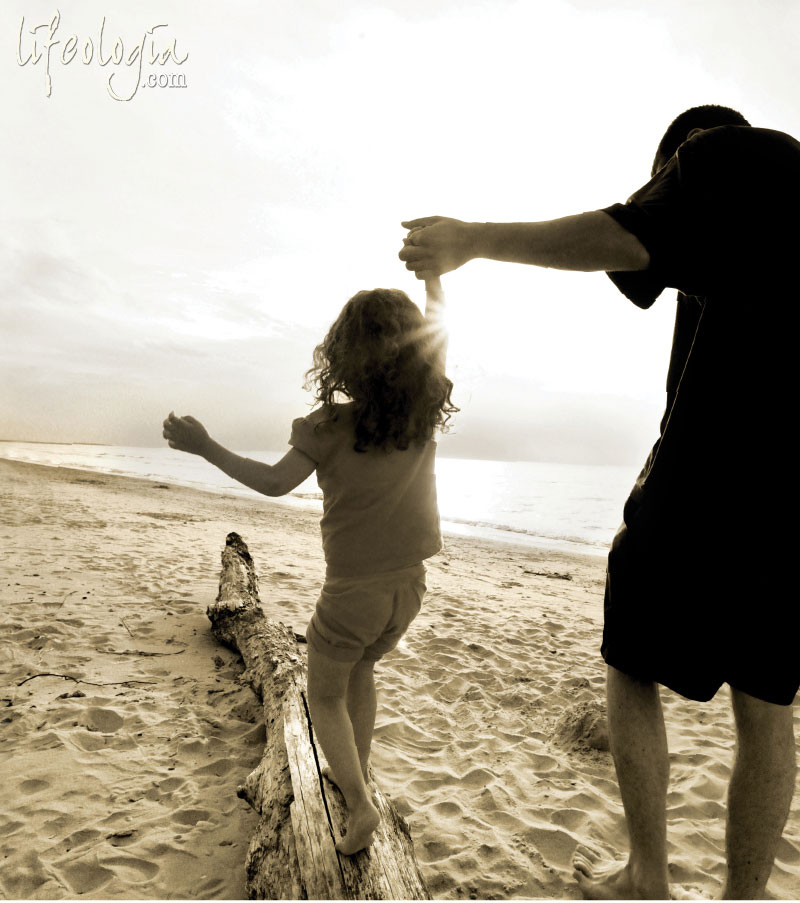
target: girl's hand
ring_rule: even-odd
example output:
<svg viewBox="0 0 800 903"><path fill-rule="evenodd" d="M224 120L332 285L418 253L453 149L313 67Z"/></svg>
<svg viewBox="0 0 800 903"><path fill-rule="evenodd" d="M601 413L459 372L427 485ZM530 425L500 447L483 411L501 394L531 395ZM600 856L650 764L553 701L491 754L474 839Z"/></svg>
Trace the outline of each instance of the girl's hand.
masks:
<svg viewBox="0 0 800 903"><path fill-rule="evenodd" d="M210 437L204 426L192 416L186 414L183 418L176 417L173 411L163 423L163 437L167 440L170 447L175 449L194 454L203 455L208 445Z"/></svg>

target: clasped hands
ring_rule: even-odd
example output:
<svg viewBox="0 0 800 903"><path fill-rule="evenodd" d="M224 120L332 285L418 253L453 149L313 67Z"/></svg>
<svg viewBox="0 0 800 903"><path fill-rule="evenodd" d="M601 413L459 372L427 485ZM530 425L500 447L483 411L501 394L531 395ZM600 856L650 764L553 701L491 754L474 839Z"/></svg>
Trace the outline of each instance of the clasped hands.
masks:
<svg viewBox="0 0 800 903"><path fill-rule="evenodd" d="M402 222L403 227L409 230L398 256L419 280L431 281L441 291L437 277L461 266L474 256L474 242L470 224L456 219L438 216L433 216ZM194 454L203 455L210 441L209 434L201 423L191 416L177 417L172 411L163 423L163 435L171 448Z"/></svg>
<svg viewBox="0 0 800 903"><path fill-rule="evenodd" d="M451 271L461 266L475 256L473 225L456 219L438 216L431 216L403 222L402 226L409 230L398 256L415 275L417 279L427 280Z"/></svg>

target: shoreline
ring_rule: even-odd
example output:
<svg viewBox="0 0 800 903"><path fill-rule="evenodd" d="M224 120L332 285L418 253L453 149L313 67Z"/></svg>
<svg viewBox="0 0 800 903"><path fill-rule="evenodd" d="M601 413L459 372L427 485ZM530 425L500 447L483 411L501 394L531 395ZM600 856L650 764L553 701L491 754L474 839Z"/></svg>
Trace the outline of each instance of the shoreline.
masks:
<svg viewBox="0 0 800 903"><path fill-rule="evenodd" d="M265 496L240 494L229 490L206 487L190 486L173 481L168 478L139 476L106 472L101 470L24 461L0 455L0 465L4 462L30 467L77 472L107 478L111 480L135 481L144 484L162 483L172 488L232 500L237 500L255 506L262 505L275 506L310 516L318 526L321 513L309 507L287 503L278 498L270 498ZM447 529L443 526L442 531L443 539L462 540L467 544L504 548L520 553L530 552L574 558L594 563L605 562L609 550L586 551L575 549L570 541L551 539L528 533L518 540L511 538L516 534L513 530L500 527L490 527L497 534L509 533L509 537L473 535ZM441 523L471 526L443 519ZM289 497L302 501L304 496L297 496L290 493Z"/></svg>
<svg viewBox="0 0 800 903"><path fill-rule="evenodd" d="M6 553L0 563L6 617L0 629L9 664L0 696L6 798L0 805L1 890L10 898L244 898L244 857L258 817L236 796L236 788L260 759L265 735L260 706L243 678L240 658L211 638L205 607L217 595L220 555L228 531L241 532L255 560L264 612L302 634L315 604L324 572L317 513L145 479L0 459L0 539ZM588 843L614 859L626 848L626 832L611 757L600 734L586 732L585 712L602 711L606 673L599 654L605 564L593 556L447 536L444 550L428 561L428 591L422 611L401 643L376 669L379 703L372 757L375 778L409 822L418 862L434 899L579 899L570 861L577 843ZM727 692L708 704L690 703L664 690L671 768L669 839L672 878L697 896L717 894L724 851L724 789L730 770L734 736ZM800 896L800 809L795 802L769 887L780 899Z"/></svg>
<svg viewBox="0 0 800 903"><path fill-rule="evenodd" d="M554 495L536 498L538 491L524 481L520 485L521 494L503 502L512 506L504 516L500 512L505 509L484 510L485 500L475 497L473 507L465 507L453 498L455 484L452 468L461 466L463 460L441 457L437 469L437 483L439 489L442 533L451 536L463 536L487 542L505 543L519 547L561 550L605 559L616 531L633 474L624 480L624 492L619 492L618 504L602 498L610 487L604 483L603 468L597 465L562 465L543 462L509 462L472 460L471 465L496 467L514 466L550 468L564 466L578 469L555 480L544 472L535 479L561 487ZM256 499L258 494L219 474L199 459L184 469L183 465L177 469L158 457L149 459L145 469L137 457L129 454L136 449L105 446L117 453L108 457L103 453L95 460L68 460L59 460L57 456L47 455L40 459L33 452L5 455L0 446L0 458L139 479L159 480L213 494ZM322 513L322 495L317 487L303 486L270 502ZM594 467L600 498L592 498L586 510L571 494L585 481L585 474L578 473L582 467ZM249 453L260 460L279 460L280 452ZM572 520L564 520L563 504L575 506ZM149 455L165 451L148 447L141 450ZM607 465L613 471L619 470L621 465ZM599 503L603 511L591 507ZM182 456L187 463L193 456Z"/></svg>

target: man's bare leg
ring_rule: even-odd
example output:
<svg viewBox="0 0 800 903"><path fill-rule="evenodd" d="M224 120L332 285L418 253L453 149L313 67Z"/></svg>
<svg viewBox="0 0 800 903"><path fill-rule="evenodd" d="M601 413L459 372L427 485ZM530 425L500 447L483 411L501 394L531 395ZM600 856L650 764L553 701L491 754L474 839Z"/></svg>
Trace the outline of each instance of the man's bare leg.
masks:
<svg viewBox="0 0 800 903"><path fill-rule="evenodd" d="M794 792L796 767L792 706L779 706L760 700L732 688L732 699L738 737L738 742L729 790L726 844L728 868L723 898L743 900L763 899Z"/></svg>
<svg viewBox="0 0 800 903"><path fill-rule="evenodd" d="M639 681L609 666L607 687L609 733L626 819L630 842L630 854L626 866L600 863L596 854L584 847L578 847L573 861L575 878L587 899L667 899L669 894L666 847L666 801L669 767L666 733L657 683Z"/></svg>

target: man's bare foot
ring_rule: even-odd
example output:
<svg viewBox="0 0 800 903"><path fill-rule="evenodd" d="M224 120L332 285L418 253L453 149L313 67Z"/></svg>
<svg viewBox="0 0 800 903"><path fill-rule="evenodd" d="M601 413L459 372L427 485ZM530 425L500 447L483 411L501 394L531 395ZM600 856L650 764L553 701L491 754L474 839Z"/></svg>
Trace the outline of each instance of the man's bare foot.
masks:
<svg viewBox="0 0 800 903"><path fill-rule="evenodd" d="M666 879L662 882L653 882L646 886L635 881L629 865L613 861L603 861L601 854L583 845L578 845L573 858L573 875L586 899L614 900L633 899L637 900L648 899L669 899L669 887Z"/></svg>
<svg viewBox="0 0 800 903"><path fill-rule="evenodd" d="M371 801L367 801L364 806L350 813L345 836L336 845L337 851L345 855L351 855L368 846L372 843L374 832L380 822L380 814Z"/></svg>

